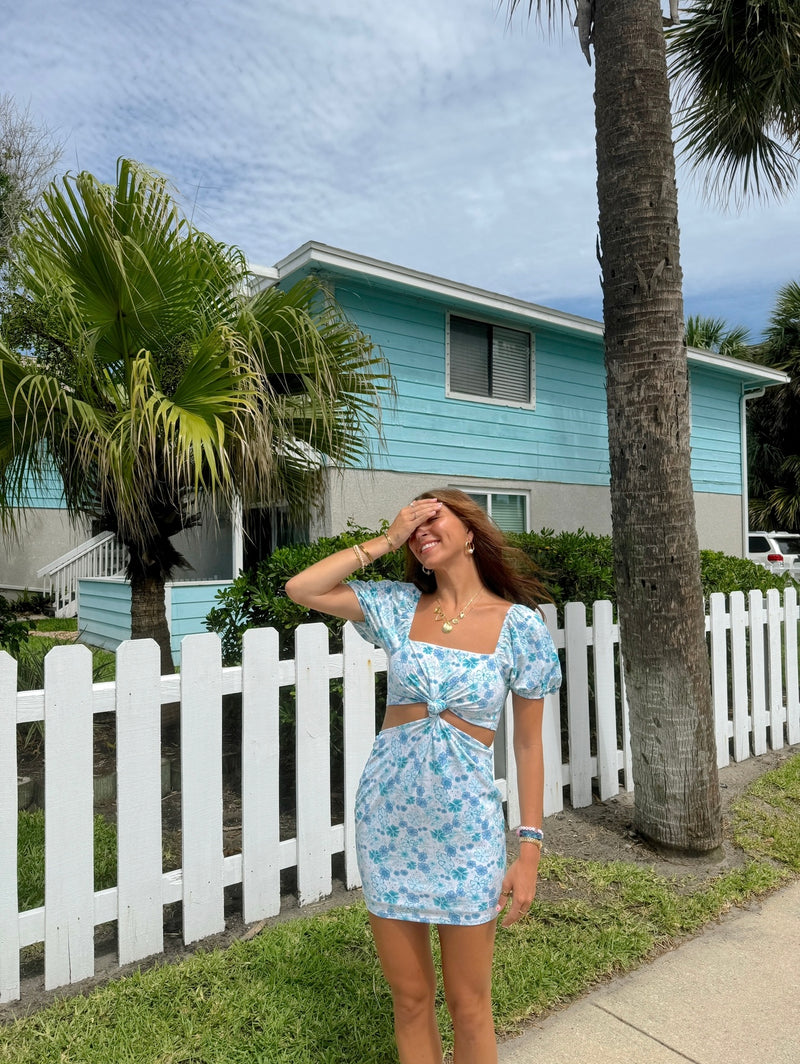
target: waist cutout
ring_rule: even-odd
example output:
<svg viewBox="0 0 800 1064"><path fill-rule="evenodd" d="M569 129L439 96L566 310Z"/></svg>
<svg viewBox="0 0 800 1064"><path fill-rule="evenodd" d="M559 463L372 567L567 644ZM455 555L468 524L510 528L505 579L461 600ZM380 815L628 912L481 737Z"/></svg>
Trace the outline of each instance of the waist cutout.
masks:
<svg viewBox="0 0 800 1064"><path fill-rule="evenodd" d="M384 730L430 717L441 719L490 748L493 744L495 732L490 729L467 721L450 710L442 700L432 700L427 703L414 703L387 706L382 728Z"/></svg>

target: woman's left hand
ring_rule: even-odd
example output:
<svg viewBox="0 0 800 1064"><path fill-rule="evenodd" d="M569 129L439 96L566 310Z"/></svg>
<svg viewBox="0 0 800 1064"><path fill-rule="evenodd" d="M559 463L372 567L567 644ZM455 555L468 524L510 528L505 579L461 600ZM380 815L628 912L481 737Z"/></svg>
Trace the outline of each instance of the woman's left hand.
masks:
<svg viewBox="0 0 800 1064"><path fill-rule="evenodd" d="M504 878L500 897L497 908L498 913L509 906L501 924L503 928L509 927L527 915L536 892L538 872L538 860L534 861L527 860L523 862L517 859L509 867Z"/></svg>

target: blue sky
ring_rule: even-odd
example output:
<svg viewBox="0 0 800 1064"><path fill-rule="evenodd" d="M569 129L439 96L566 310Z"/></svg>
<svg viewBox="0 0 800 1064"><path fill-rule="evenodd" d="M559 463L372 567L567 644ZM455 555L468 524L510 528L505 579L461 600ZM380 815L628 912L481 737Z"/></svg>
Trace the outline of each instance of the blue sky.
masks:
<svg viewBox="0 0 800 1064"><path fill-rule="evenodd" d="M509 28L493 0L360 0L140 0L136 6L116 0L0 0L0 87L65 143L61 169L88 169L104 180L112 178L117 157L128 155L170 176L194 222L222 241L239 245L254 264L272 264L310 238L506 294L597 318L601 308L596 233L592 75L569 29L552 40L520 18ZM680 210L686 312L718 316L761 333L778 286L799 277L800 197L735 214L703 202L690 176L679 170Z"/></svg>

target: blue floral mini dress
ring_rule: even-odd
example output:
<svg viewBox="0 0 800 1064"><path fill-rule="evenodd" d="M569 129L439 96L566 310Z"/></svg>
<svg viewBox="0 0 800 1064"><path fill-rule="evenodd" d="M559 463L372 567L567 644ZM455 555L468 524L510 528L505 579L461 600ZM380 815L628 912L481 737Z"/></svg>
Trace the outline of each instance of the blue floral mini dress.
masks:
<svg viewBox="0 0 800 1064"><path fill-rule="evenodd" d="M427 703L428 717L379 732L359 784L356 800L356 847L365 900L370 913L380 917L439 924L476 925L494 919L506 866L505 827L500 793L494 782L492 749L440 716L445 709L467 722L495 731L509 690L531 700L558 689L561 678L558 654L539 614L519 603L509 606L494 653L482 654L411 640L409 634L421 592L411 583L350 581L365 618L354 626L364 638L382 647L388 655L387 705Z"/></svg>

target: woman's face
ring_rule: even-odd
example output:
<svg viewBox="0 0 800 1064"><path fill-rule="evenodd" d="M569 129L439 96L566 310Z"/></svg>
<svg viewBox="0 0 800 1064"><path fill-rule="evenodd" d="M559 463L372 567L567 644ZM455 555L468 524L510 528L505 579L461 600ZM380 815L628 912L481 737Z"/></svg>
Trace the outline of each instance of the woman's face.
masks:
<svg viewBox="0 0 800 1064"><path fill-rule="evenodd" d="M472 540L473 534L457 515L444 504L437 514L417 527L408 542L410 550L416 559L425 567L432 570L445 566L456 557L463 556L466 542Z"/></svg>

